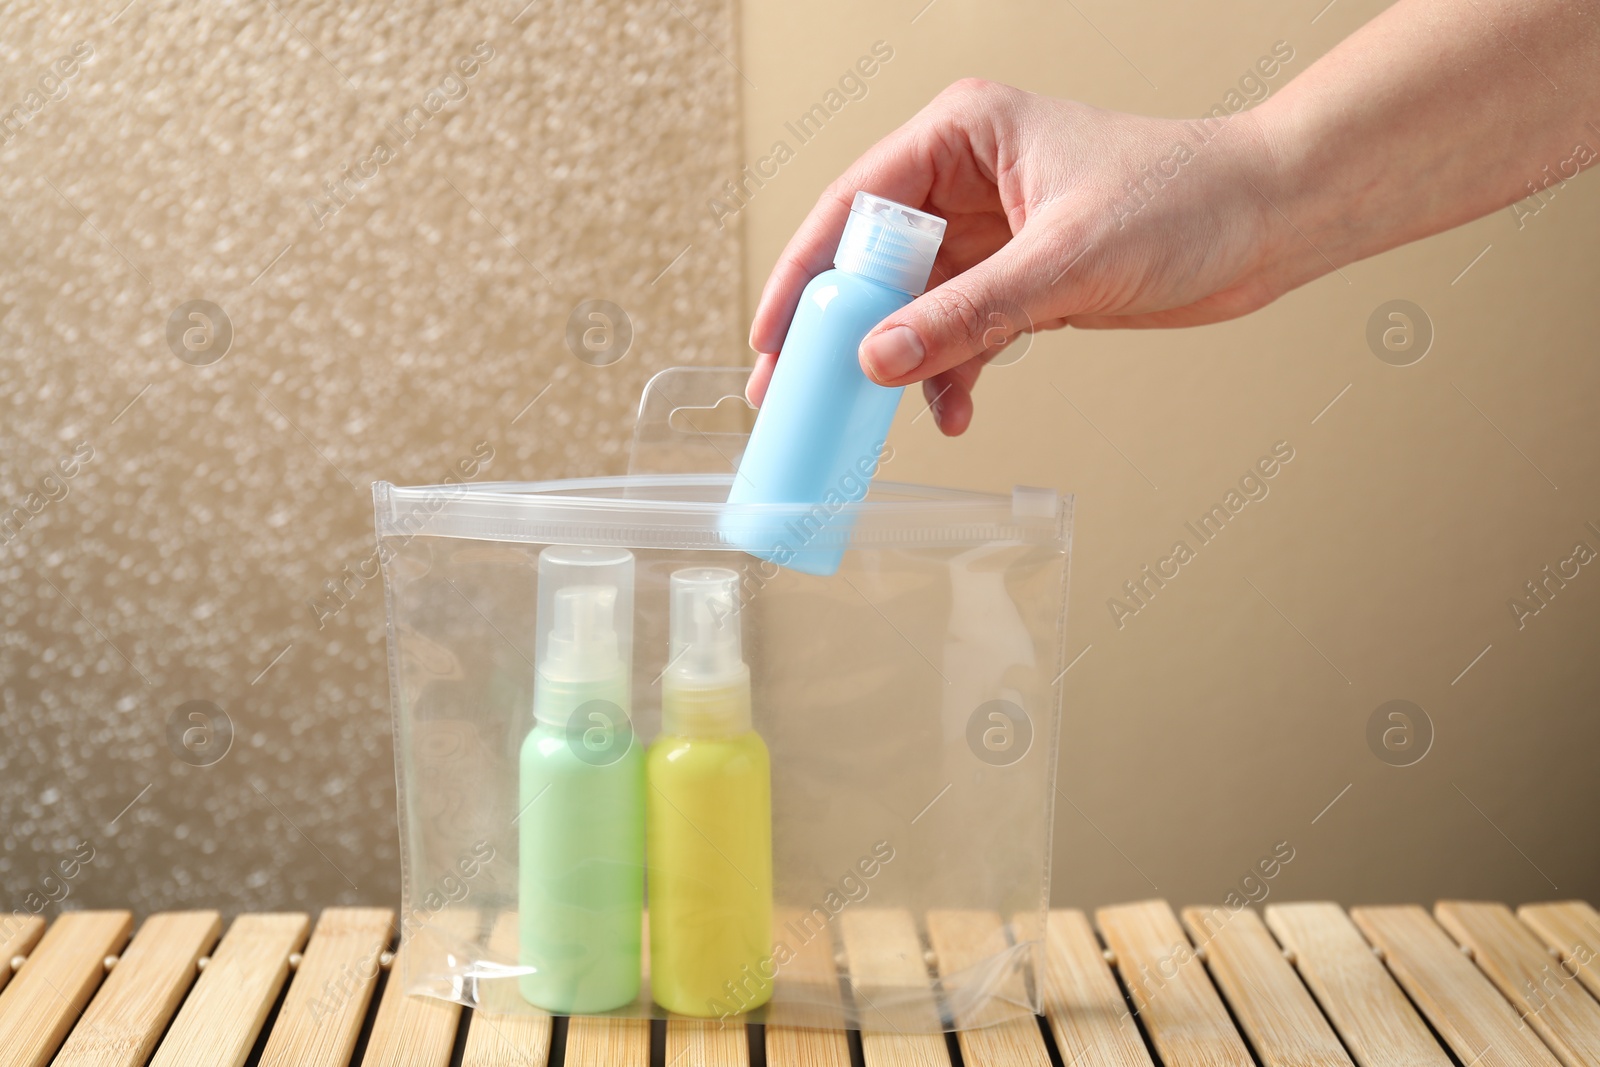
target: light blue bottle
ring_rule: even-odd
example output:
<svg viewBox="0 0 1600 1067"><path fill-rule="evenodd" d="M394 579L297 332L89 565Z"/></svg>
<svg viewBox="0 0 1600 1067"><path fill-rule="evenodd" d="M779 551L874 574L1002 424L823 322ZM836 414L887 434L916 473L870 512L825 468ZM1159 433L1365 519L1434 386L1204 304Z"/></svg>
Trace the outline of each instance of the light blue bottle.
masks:
<svg viewBox="0 0 1600 1067"><path fill-rule="evenodd" d="M720 529L730 541L754 555L806 573L830 576L840 564L852 517L848 506L864 498L904 387L885 388L871 381L859 367L857 347L871 329L924 290L946 227L942 219L864 192L857 192L835 258L835 268L812 279L803 292L728 498L729 505L774 504L811 505L773 518L752 508L735 507L724 513Z"/></svg>

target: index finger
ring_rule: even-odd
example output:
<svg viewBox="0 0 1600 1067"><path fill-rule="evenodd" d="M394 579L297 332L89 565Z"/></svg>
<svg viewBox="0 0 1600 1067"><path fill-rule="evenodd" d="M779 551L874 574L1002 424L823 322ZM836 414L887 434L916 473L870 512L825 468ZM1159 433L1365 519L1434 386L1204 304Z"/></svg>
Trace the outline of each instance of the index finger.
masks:
<svg viewBox="0 0 1600 1067"><path fill-rule="evenodd" d="M874 145L828 187L779 256L763 288L752 323L749 344L760 354L778 353L804 288L812 278L830 268L856 191L864 190L914 207L922 207L932 187L933 177L930 155L919 147L920 134L912 128L915 118Z"/></svg>

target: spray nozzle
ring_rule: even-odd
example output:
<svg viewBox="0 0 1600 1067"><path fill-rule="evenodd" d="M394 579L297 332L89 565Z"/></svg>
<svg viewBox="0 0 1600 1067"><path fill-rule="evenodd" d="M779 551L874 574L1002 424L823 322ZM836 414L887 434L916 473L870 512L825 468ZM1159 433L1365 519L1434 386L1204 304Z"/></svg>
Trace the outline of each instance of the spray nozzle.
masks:
<svg viewBox="0 0 1600 1067"><path fill-rule="evenodd" d="M614 615L617 598L617 587L597 585L574 585L557 590L554 599L554 618L543 667L548 674L570 680L586 680L610 676L620 658Z"/></svg>
<svg viewBox="0 0 1600 1067"><path fill-rule="evenodd" d="M535 714L542 722L564 722L573 709L589 700L604 699L629 713L632 633L633 557L628 551L576 546L553 546L542 551L539 561L538 642L536 656Z"/></svg>
<svg viewBox="0 0 1600 1067"><path fill-rule="evenodd" d="M738 574L726 568L689 568L672 573L670 584L671 603L670 672L680 681L692 683L711 683L725 681L744 672L740 631L739 605L737 597Z"/></svg>

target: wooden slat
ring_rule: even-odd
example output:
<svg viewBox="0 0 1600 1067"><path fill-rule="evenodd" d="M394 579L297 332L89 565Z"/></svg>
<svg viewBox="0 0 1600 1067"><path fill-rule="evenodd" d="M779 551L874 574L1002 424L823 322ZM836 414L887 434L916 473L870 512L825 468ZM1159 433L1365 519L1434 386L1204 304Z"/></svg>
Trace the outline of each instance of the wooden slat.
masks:
<svg viewBox="0 0 1600 1067"><path fill-rule="evenodd" d="M669 1018L666 1024L665 1062L702 1067L749 1067L748 1035L744 1024L724 1023L714 1020L674 1018Z"/></svg>
<svg viewBox="0 0 1600 1067"><path fill-rule="evenodd" d="M549 1060L553 1023L550 1015L529 1005L520 995L517 977L478 980L478 1008L471 1016L461 1067L546 1067ZM509 911L498 916L490 936L491 951L497 959L515 961L519 950L518 913Z"/></svg>
<svg viewBox="0 0 1600 1067"><path fill-rule="evenodd" d="M1170 907L1160 900L1098 909L1096 919L1151 1038L1166 1067L1253 1067L1254 1061Z"/></svg>
<svg viewBox="0 0 1600 1067"><path fill-rule="evenodd" d="M1451 1067L1451 1062L1398 985L1339 905L1328 903L1297 903L1267 906L1265 922L1285 948L1294 954L1297 968L1359 1067Z"/></svg>
<svg viewBox="0 0 1600 1067"><path fill-rule="evenodd" d="M151 1062L151 1067L239 1067L244 1063L288 975L288 957L304 945L310 923L303 913L245 914L235 919L189 993Z"/></svg>
<svg viewBox="0 0 1600 1067"><path fill-rule="evenodd" d="M1503 904L1446 901L1435 905L1435 918L1458 942L1472 951L1474 961L1540 1036L1566 1067L1593 1067L1600 1064L1600 1004L1553 958L1539 938Z"/></svg>
<svg viewBox="0 0 1600 1067"><path fill-rule="evenodd" d="M1047 965L1044 978L1043 1006L1063 1063L1086 1067L1152 1067L1151 1058L1085 914L1078 910L1052 910L1048 918Z"/></svg>
<svg viewBox="0 0 1600 1067"><path fill-rule="evenodd" d="M649 1067L649 1020L641 1018L575 1017L569 1021L564 1067ZM690 1067L686 1063L678 1067ZM743 1034L742 1024L738 1030Z"/></svg>
<svg viewBox="0 0 1600 1067"><path fill-rule="evenodd" d="M142 1067L196 977L198 960L215 945L221 930L220 915L214 911L160 913L147 918L83 1014L52 1063L52 1067Z"/></svg>
<svg viewBox="0 0 1600 1067"><path fill-rule="evenodd" d="M970 910L933 910L927 916L929 936L944 987L958 1030L958 1042L965 1062L973 1064L1004 1064L1008 1067L1050 1067L1049 1054L1029 1001L1024 981L1024 968L1030 958L1026 950L1011 947L1001 917L994 912ZM950 979L965 972L969 980L955 985ZM982 1003L966 1005L960 1002L976 995Z"/></svg>
<svg viewBox="0 0 1600 1067"><path fill-rule="evenodd" d="M765 1044L768 1067L849 1067L850 1057L832 933L831 916L823 918L799 909L779 907L774 912L774 947L783 946L795 955L781 966L775 979L773 1001L766 1013Z"/></svg>
<svg viewBox="0 0 1600 1067"><path fill-rule="evenodd" d="M403 946L394 957L362 1062L362 1067L448 1067L461 1014L461 1004L429 996L408 995L404 980L404 958L410 948Z"/></svg>
<svg viewBox="0 0 1600 1067"><path fill-rule="evenodd" d="M393 911L386 908L325 908L318 920L268 1039L260 1063L262 1067L344 1067L349 1063L379 972L379 956L389 943L393 929Z"/></svg>
<svg viewBox="0 0 1600 1067"><path fill-rule="evenodd" d="M865 1067L949 1067L950 1057L941 1029L941 1021L917 929L909 912L899 909L851 908L841 913L841 931L847 959L846 971L855 997L857 1015L862 1024L861 1039Z"/></svg>
<svg viewBox="0 0 1600 1067"><path fill-rule="evenodd" d="M1585 901L1525 905L1518 909L1518 917L1535 931L1548 946L1558 952L1570 971L1576 971L1578 977L1596 997L1600 997L1600 912Z"/></svg>
<svg viewBox="0 0 1600 1067"><path fill-rule="evenodd" d="M769 1067L849 1067L851 1062L848 1036L842 1028L817 1029L769 1025L766 1030L766 1054Z"/></svg>
<svg viewBox="0 0 1600 1067"><path fill-rule="evenodd" d="M1194 907L1183 909L1183 919L1195 944L1205 948L1207 968L1229 1004L1238 1023L1265 1067L1351 1067L1352 1060L1275 940L1252 908Z"/></svg>
<svg viewBox="0 0 1600 1067"><path fill-rule="evenodd" d="M650 1057L650 1021L644 1018L574 1017L569 1020L563 1067L647 1067ZM642 967L647 989L650 970L649 943L649 914L645 912L642 929ZM744 1030L741 1023L738 1030L743 1036ZM678 1067L691 1067L687 1063Z"/></svg>
<svg viewBox="0 0 1600 1067"><path fill-rule="evenodd" d="M13 973L10 964L15 957L27 955L37 943L46 928L45 920L37 915L21 915L14 912L0 920L0 990L8 984Z"/></svg>
<svg viewBox="0 0 1600 1067"><path fill-rule="evenodd" d="M470 1019L467 1041L462 1060L462 1067L547 1067L551 1050L552 1020L548 1014L485 1013L475 1010Z"/></svg>
<svg viewBox="0 0 1600 1067"><path fill-rule="evenodd" d="M1421 906L1352 908L1351 917L1370 942L1382 950L1390 970L1463 1064L1485 1067L1557 1067L1558 1062L1532 1031L1522 1025L1517 1014Z"/></svg>
<svg viewBox="0 0 1600 1067"><path fill-rule="evenodd" d="M0 1050L4 1050L6 1067L43 1067L61 1043L104 976L104 957L118 951L127 941L133 919L128 911L82 911L66 913L55 920L0 997Z"/></svg>

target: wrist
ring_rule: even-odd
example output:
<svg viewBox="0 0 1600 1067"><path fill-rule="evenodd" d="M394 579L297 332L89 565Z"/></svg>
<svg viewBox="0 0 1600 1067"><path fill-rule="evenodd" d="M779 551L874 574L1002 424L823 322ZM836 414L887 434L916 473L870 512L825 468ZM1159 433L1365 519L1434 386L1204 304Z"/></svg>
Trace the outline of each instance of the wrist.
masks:
<svg viewBox="0 0 1600 1067"><path fill-rule="evenodd" d="M1360 241L1348 210L1350 198L1341 191L1333 160L1319 157L1315 140L1308 137L1290 102L1277 95L1238 117L1247 146L1242 171L1264 216L1264 261L1278 290L1286 292L1360 257L1351 247Z"/></svg>

